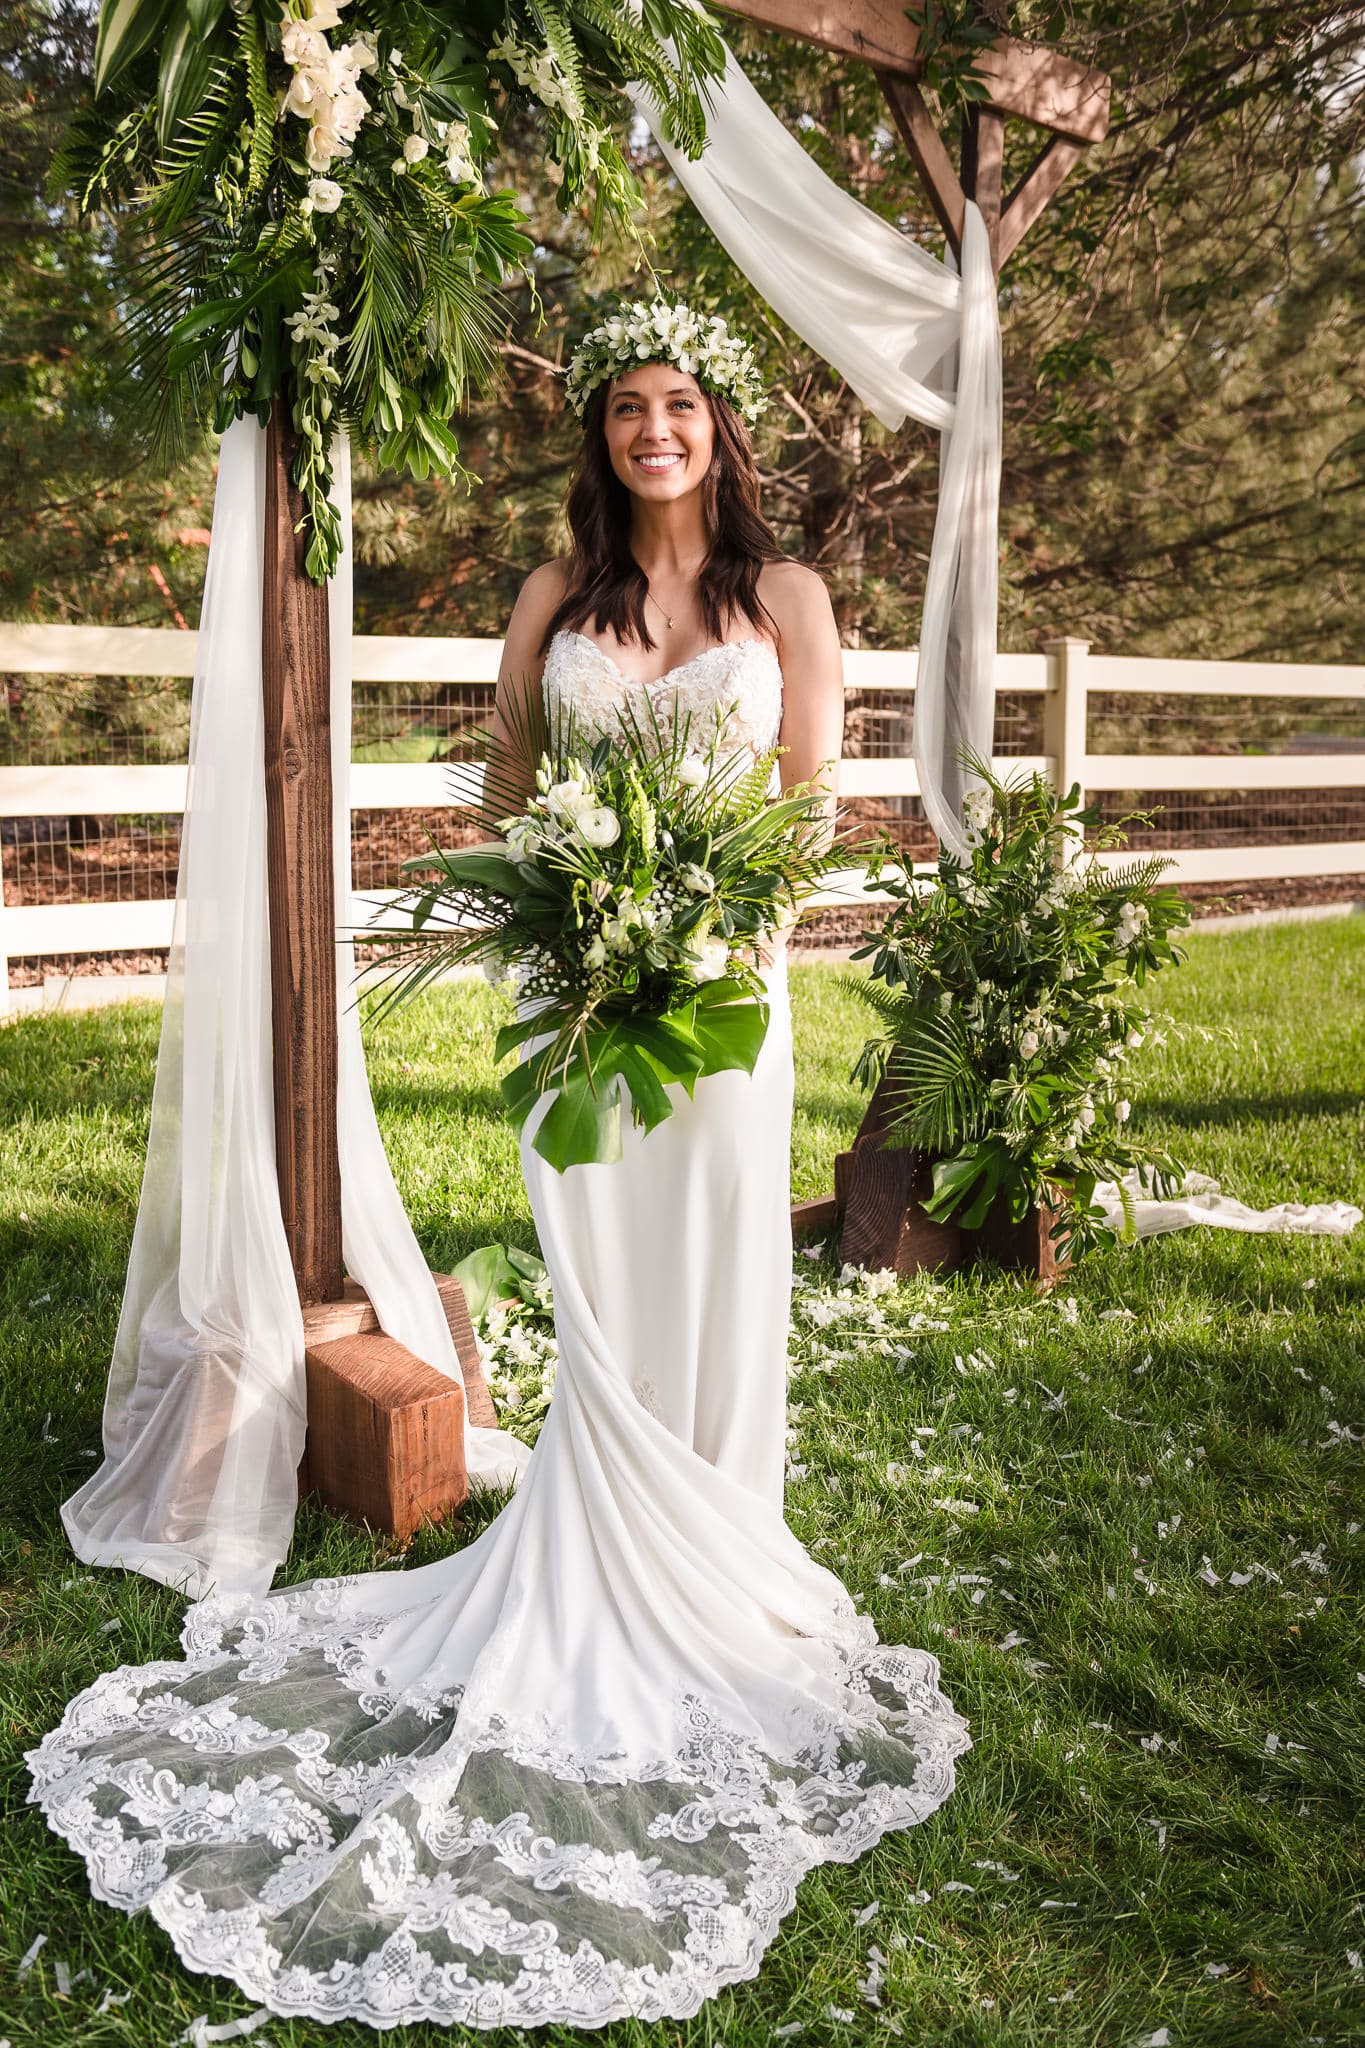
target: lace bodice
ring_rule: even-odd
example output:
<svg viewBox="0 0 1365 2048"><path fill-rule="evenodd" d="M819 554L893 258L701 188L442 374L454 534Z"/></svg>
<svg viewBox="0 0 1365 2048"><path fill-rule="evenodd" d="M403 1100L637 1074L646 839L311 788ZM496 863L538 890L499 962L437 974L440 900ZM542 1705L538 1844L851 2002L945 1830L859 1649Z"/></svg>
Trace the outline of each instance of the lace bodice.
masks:
<svg viewBox="0 0 1365 2048"><path fill-rule="evenodd" d="M560 630L551 641L544 668L543 688L547 712L553 722L558 710L571 715L584 735L593 738L620 731L622 709L649 697L657 713L689 718L689 742L700 751L710 742L718 721L723 723L726 746L732 751L744 745L756 756L776 743L782 716L782 672L773 645L754 636L708 648L654 680L642 683L626 677L612 657L583 633Z"/></svg>

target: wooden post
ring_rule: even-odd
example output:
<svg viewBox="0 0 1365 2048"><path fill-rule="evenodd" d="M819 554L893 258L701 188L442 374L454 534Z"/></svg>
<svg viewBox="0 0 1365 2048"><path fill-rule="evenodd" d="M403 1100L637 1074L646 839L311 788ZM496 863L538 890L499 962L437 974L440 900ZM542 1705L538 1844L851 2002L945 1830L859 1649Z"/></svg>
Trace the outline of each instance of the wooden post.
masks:
<svg viewBox="0 0 1365 2048"><path fill-rule="evenodd" d="M274 1071L276 1160L282 1215L302 1304L336 1300L342 1294L341 1197L336 1114L338 1079L336 933L333 870L328 592L304 572L303 502L288 473L297 442L282 398L276 397L268 430L262 630L265 777Z"/></svg>
<svg viewBox="0 0 1365 2048"><path fill-rule="evenodd" d="M1053 760L1053 787L1064 796L1075 783L1081 783L1084 798L1085 766L1088 747L1088 641L1064 636L1047 642L1048 684L1043 701L1043 751ZM1068 859L1076 859L1082 850L1079 840L1068 844Z"/></svg>

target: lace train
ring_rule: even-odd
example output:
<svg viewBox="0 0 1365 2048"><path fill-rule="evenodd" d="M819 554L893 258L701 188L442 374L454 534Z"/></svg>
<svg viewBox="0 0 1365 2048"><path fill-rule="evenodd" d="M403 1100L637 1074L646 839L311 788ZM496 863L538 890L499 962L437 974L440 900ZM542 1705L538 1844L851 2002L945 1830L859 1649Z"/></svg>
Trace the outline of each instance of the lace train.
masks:
<svg viewBox="0 0 1365 2048"><path fill-rule="evenodd" d="M719 1720L696 1695L675 1698L672 1753L649 1760L556 1749L550 1728L496 1714L465 1728L460 1690L427 1697L362 1690L357 1616L340 1612L340 1595L360 1580L316 1584L268 1604L207 1600L186 1617L186 1661L116 1669L87 1689L28 1759L45 1818L86 1860L94 1895L129 1912L146 1906L191 1969L222 1974L280 2014L390 2026L422 2020L484 2027L686 2017L723 1986L753 1976L801 1878L818 1863L856 1859L888 1832L920 1823L949 1796L968 1732L942 1692L931 1653L878 1646L870 1624L849 1613L839 1654L848 1684L848 1712L813 1717L788 1758L775 1758Z"/></svg>

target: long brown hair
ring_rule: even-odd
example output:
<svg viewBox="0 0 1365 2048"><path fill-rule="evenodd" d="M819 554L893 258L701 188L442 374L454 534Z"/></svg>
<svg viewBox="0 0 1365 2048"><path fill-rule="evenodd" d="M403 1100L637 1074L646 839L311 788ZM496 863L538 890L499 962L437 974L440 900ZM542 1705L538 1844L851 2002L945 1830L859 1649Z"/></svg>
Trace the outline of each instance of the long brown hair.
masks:
<svg viewBox="0 0 1365 2048"><path fill-rule="evenodd" d="M585 413L583 446L566 503L572 542L566 592L546 627L542 652L558 631L578 629L591 620L597 632L610 628L620 643L634 641L651 652L655 646L646 618L647 579L631 549L631 493L612 468L604 427L609 385L604 383L592 394ZM762 566L784 558L775 534L760 508L760 484L748 427L722 394L705 393L715 425L712 461L701 486L709 547L699 578L699 599L708 641L723 641L732 617L747 618L759 632L781 637L757 591Z"/></svg>

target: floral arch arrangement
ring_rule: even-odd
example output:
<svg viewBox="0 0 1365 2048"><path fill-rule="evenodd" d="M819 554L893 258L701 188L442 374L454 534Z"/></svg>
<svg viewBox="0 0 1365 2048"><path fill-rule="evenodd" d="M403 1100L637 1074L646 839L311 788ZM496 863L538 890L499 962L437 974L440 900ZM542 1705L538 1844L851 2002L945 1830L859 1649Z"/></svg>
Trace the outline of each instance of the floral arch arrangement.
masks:
<svg viewBox="0 0 1365 2048"><path fill-rule="evenodd" d="M525 106L539 113L566 207L589 196L601 214L629 226L639 191L611 128L616 91L639 79L664 109L677 145L695 156L705 139L700 87L724 68L724 48L708 20L684 0L479 0L455 8L398 0L103 0L97 45L95 96L76 120L54 167L54 181L83 208L130 215L141 244L123 339L134 418L161 452L173 454L194 425L255 415L264 425L278 396L287 400L299 444L292 468L310 525L307 572L319 581L336 567L341 535L329 497L331 433L341 423L385 467L450 476L461 467L452 414L493 365L498 285L532 253L516 195L484 184L500 125Z"/></svg>

